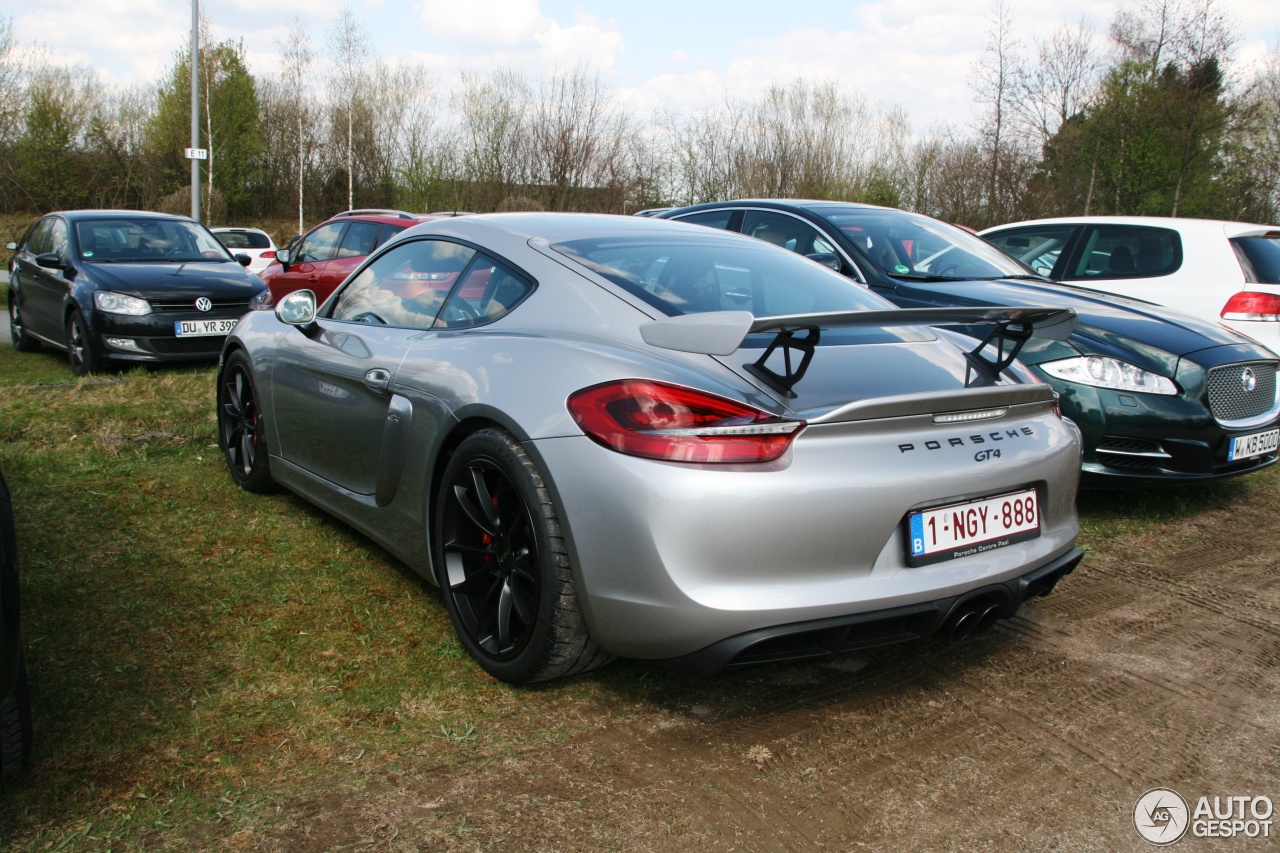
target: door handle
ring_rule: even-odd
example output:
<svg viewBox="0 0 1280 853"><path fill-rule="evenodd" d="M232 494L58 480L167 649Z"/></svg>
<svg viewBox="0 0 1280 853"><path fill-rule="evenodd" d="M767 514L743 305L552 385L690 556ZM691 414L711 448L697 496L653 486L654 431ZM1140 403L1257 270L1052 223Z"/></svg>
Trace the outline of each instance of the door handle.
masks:
<svg viewBox="0 0 1280 853"><path fill-rule="evenodd" d="M364 383L369 389L378 393L388 393L391 382L391 372L383 368L375 368L366 372L364 376Z"/></svg>

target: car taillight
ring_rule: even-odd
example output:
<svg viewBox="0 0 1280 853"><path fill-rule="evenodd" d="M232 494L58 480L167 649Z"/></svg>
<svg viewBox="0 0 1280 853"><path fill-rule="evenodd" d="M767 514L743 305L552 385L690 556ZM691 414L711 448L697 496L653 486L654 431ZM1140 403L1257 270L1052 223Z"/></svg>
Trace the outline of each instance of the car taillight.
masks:
<svg viewBox="0 0 1280 853"><path fill-rule="evenodd" d="M786 450L806 422L780 418L750 406L690 388L647 380L631 379L604 383L575 392L567 401L569 412L585 433L597 443L624 454L675 462L721 463L767 462L779 458Z"/></svg>
<svg viewBox="0 0 1280 853"><path fill-rule="evenodd" d="M265 259L274 259L275 255L274 251L268 250L260 253L259 257Z"/></svg>
<svg viewBox="0 0 1280 853"><path fill-rule="evenodd" d="M1228 320L1264 321L1275 322L1280 321L1280 294L1256 291L1240 291L1232 296L1221 311L1221 318Z"/></svg>

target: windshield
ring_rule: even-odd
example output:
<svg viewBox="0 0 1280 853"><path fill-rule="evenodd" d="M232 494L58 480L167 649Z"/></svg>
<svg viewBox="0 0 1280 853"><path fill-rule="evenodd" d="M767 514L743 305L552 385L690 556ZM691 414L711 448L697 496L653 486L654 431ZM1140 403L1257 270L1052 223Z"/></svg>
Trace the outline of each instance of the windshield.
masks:
<svg viewBox="0 0 1280 853"><path fill-rule="evenodd" d="M226 248L204 227L195 223L179 219L113 217L76 222L75 226L79 258L87 262L234 262Z"/></svg>
<svg viewBox="0 0 1280 853"><path fill-rule="evenodd" d="M836 311L880 309L893 306L856 283L812 261L768 245L738 238L718 238L713 233L695 238L673 238L667 234L650 238L584 239L553 244L550 248L571 258L670 316L729 310L748 311L757 317Z"/></svg>
<svg viewBox="0 0 1280 853"><path fill-rule="evenodd" d="M845 234L868 259L888 275L900 278L989 279L1034 275L1031 270L975 235L963 229L925 216L889 209L826 206L813 209Z"/></svg>

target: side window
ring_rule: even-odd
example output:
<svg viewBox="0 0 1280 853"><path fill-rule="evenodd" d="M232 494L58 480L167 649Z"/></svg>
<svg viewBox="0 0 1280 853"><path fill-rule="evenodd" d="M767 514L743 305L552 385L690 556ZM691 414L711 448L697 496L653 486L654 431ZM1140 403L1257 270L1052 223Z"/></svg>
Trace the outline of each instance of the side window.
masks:
<svg viewBox="0 0 1280 853"><path fill-rule="evenodd" d="M67 226L65 222L59 219L54 219L50 231L50 251L58 254L65 259L70 259L69 244L69 235Z"/></svg>
<svg viewBox="0 0 1280 853"><path fill-rule="evenodd" d="M338 222L324 225L316 229L303 238L293 257L293 263L313 262L324 261L331 258L339 243L343 229L347 223Z"/></svg>
<svg viewBox="0 0 1280 853"><path fill-rule="evenodd" d="M767 211L747 211L744 216L742 233L772 243L802 255L826 252L831 250L830 242L823 239L817 230L806 222L791 216ZM815 247L815 243L820 243L820 247Z"/></svg>
<svg viewBox="0 0 1280 853"><path fill-rule="evenodd" d="M1069 226L1059 226L1034 229L1023 229L987 236L987 241L1006 253L1030 267L1040 275L1049 276L1056 265L1062 251L1070 239L1074 229Z"/></svg>
<svg viewBox="0 0 1280 853"><path fill-rule="evenodd" d="M719 209L710 211L701 212L679 217L675 220L725 230L729 228L730 221L735 211L731 209Z"/></svg>
<svg viewBox="0 0 1280 853"><path fill-rule="evenodd" d="M339 259L343 258L365 256L371 254L378 244L379 224L361 221L354 221L350 224L334 257Z"/></svg>
<svg viewBox="0 0 1280 853"><path fill-rule="evenodd" d="M375 249L388 241L395 235L406 229L406 226L384 224L381 227L374 247Z"/></svg>
<svg viewBox="0 0 1280 853"><path fill-rule="evenodd" d="M442 240L414 240L394 247L366 266L340 290L330 315L331 319L419 329L432 328L443 304L463 271L476 253L468 247Z"/></svg>
<svg viewBox="0 0 1280 853"><path fill-rule="evenodd" d="M1180 237L1176 231L1158 227L1123 225L1101 225L1088 228L1081 252L1067 278L1075 279L1111 279L1156 277L1171 274L1181 266L1182 252Z"/></svg>
<svg viewBox="0 0 1280 853"><path fill-rule="evenodd" d="M44 254L52 251L51 227L53 219L45 219L36 224L29 237L26 245L27 251L34 255Z"/></svg>
<svg viewBox="0 0 1280 853"><path fill-rule="evenodd" d="M460 283L448 297L435 325L450 329L471 327L495 321L508 313L533 290L532 282L494 259L482 254L477 256L465 272Z"/></svg>

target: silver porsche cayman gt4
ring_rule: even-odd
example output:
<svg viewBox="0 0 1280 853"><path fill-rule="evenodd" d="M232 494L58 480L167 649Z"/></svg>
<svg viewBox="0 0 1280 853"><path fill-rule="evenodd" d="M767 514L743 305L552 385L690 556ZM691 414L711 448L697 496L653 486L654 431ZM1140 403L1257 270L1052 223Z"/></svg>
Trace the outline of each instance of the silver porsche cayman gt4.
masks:
<svg viewBox="0 0 1280 853"><path fill-rule="evenodd" d="M1014 614L1024 601L1047 592L1079 562L1075 500L1081 451L1077 429L1059 414L1053 393L1015 360L1029 336L1065 337L1075 321L1070 309L998 308L898 309L823 265L758 240L680 223L604 215L502 214L431 221L407 230L370 257L322 306L305 290L245 316L227 340L218 377L219 437L232 478L253 493L284 486L373 538L439 587L462 644L484 669L506 682L525 683L585 672L618 656L658 660L707 675L733 664L818 657L943 633L954 640ZM982 342L945 330L955 323L991 329Z"/></svg>

